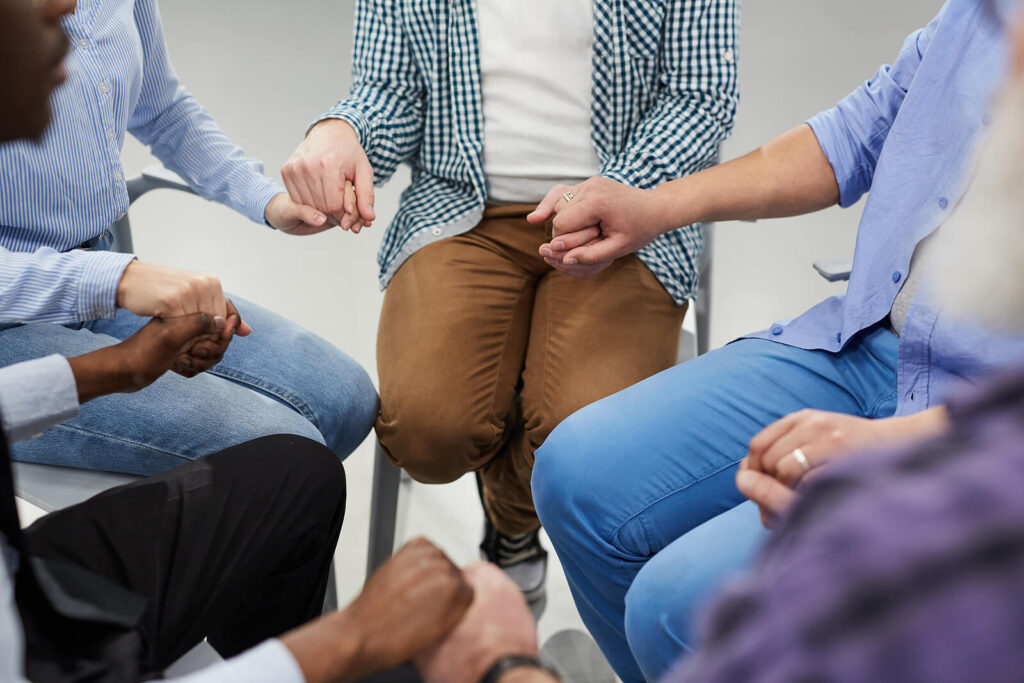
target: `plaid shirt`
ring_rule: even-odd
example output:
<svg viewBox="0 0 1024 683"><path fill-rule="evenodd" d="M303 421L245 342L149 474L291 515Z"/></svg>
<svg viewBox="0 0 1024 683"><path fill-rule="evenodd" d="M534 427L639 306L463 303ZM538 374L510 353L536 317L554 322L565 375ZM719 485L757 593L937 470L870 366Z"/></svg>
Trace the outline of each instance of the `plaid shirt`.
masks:
<svg viewBox="0 0 1024 683"><path fill-rule="evenodd" d="M384 238L379 257L383 287L408 257L427 244L471 230L480 220L487 200L487 184L482 162L483 122L476 8L472 0L357 0L352 92L322 117L344 119L355 127L380 184L389 179L403 161L412 165L412 185L404 191L397 214ZM605 177L646 189L714 165L720 145L731 129L738 100L736 71L739 0L594 0L593 140ZM658 238L637 254L680 305L695 294L703 242L699 226L688 226Z"/></svg>

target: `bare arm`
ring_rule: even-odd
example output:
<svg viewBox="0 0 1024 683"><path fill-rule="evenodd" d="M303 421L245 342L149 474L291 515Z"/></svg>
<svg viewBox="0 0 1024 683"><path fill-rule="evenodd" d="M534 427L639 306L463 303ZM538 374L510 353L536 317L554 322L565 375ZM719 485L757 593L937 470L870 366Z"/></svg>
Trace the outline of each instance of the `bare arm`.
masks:
<svg viewBox="0 0 1024 683"><path fill-rule="evenodd" d="M743 157L660 186L650 191L631 187L603 178L591 179L574 188L559 186L553 189L529 219L539 223L555 215L552 243L542 246L541 253L549 259L567 264L596 264L633 253L661 234L679 226L702 222L782 217L809 213L837 204L840 197L836 176L809 125L801 125ZM594 237L592 226L600 229L600 239ZM564 198L565 191L572 191L572 202Z"/></svg>

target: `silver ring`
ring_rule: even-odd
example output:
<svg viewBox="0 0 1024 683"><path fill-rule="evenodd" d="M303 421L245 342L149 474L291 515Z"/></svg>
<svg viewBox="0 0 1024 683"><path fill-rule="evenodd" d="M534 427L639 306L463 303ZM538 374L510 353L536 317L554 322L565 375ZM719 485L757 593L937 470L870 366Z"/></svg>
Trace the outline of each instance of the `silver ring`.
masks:
<svg viewBox="0 0 1024 683"><path fill-rule="evenodd" d="M573 192L570 190L564 192L562 196L567 201L565 202L570 202L574 200L575 196Z"/></svg>
<svg viewBox="0 0 1024 683"><path fill-rule="evenodd" d="M812 469L808 459L802 449L797 448L791 452L791 456L806 473Z"/></svg>

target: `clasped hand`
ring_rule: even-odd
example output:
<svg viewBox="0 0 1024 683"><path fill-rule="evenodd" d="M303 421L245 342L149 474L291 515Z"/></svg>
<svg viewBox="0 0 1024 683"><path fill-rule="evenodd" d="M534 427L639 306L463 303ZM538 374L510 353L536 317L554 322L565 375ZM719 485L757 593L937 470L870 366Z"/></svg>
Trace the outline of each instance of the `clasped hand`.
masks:
<svg viewBox="0 0 1024 683"><path fill-rule="evenodd" d="M571 275L584 278L592 277L608 266L616 259L635 252L659 235L659 224L651 198L652 192L632 187L603 177L594 177L576 186L555 185L527 219L530 223L539 224L552 221L552 240L540 246L540 254L551 267Z"/></svg>

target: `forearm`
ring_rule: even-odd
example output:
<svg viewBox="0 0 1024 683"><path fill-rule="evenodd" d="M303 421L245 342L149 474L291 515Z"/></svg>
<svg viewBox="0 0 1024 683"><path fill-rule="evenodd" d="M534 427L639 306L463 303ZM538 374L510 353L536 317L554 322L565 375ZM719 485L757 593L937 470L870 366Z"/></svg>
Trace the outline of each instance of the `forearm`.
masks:
<svg viewBox="0 0 1024 683"><path fill-rule="evenodd" d="M348 623L344 612L338 612L323 617L307 625L282 636L281 640L298 663L307 683L346 683L372 672L362 671L364 667L361 661L363 649L358 639L359 626Z"/></svg>
<svg viewBox="0 0 1024 683"><path fill-rule="evenodd" d="M893 440L909 440L929 438L943 434L948 428L950 424L950 415L948 409L944 406L936 406L921 412L907 416L891 418L887 421L890 428L890 433Z"/></svg>
<svg viewBox="0 0 1024 683"><path fill-rule="evenodd" d="M692 223L784 217L814 212L839 203L839 190L834 173L811 128L802 124L743 157L662 185L652 192L652 200L657 206L656 214L662 217L659 227L665 230Z"/></svg>

